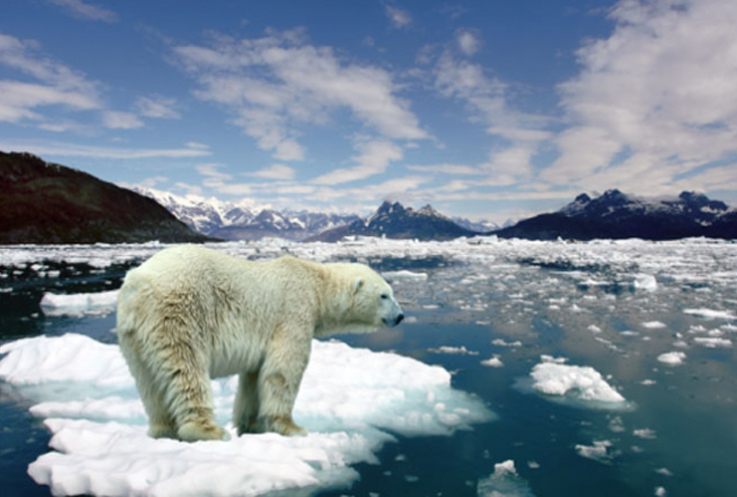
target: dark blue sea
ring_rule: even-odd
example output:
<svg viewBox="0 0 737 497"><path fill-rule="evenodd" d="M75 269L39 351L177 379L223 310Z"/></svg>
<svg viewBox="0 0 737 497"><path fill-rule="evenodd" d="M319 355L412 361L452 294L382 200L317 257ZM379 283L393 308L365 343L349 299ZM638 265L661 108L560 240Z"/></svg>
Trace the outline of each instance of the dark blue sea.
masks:
<svg viewBox="0 0 737 497"><path fill-rule="evenodd" d="M346 244L294 244L272 240L256 244L213 245L217 249L254 260L288 253L320 261L352 260L370 264L389 280L409 319L398 328L365 335L335 337L353 347L393 353L450 371L451 386L487 408L489 417L443 434L402 432L384 428L393 439L382 444L372 460L347 465L358 475L335 483L281 489L263 495L446 496L500 495L537 496L737 496L737 366L734 343L737 326L737 244L699 240L659 243L632 241L586 243L459 240L447 243L402 242L361 239ZM116 344L114 307L104 304L73 308L40 306L45 295L85 295L116 290L127 270L139 264L162 246L5 247L0 250L0 336L3 344L31 337L81 334L107 344ZM49 486L37 484L27 473L29 464L50 451L51 433L43 421L28 410L40 400L27 389L0 379L0 475L5 496L50 496ZM563 393L545 392L531 375L536 366L547 363L573 366L551 380L553 385L574 385ZM617 403L587 396L585 374L596 374L625 400Z"/></svg>

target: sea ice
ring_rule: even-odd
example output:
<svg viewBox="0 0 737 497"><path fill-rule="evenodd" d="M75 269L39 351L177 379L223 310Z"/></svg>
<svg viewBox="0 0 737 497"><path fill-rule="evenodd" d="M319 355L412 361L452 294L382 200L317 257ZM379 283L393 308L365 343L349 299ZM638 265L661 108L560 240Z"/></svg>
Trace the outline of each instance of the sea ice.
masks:
<svg viewBox="0 0 737 497"><path fill-rule="evenodd" d="M116 345L103 344L83 335L68 334L57 338L37 337L10 342L0 347L0 378L35 403L30 412L48 418L43 422L53 434L50 444L53 451L41 456L29 466L29 474L37 483L49 485L54 495L100 494L109 495L257 495L276 490L302 488L306 490L351 483L358 476L350 466L362 462L376 462L376 453L383 444L395 440L389 432L407 435L447 435L460 428L492 419L482 400L450 387L450 374L442 368L397 355L353 348L339 341L314 341L311 359L294 409L295 420L309 430L309 436L292 438L271 434L236 436L229 419L237 384L236 376L212 381L217 419L232 433L231 441L186 443L165 439L155 440L146 436L146 418L126 364Z"/></svg>
<svg viewBox="0 0 737 497"><path fill-rule="evenodd" d="M519 476L516 470L515 465L513 460L508 460L494 465L494 471L488 478L480 479L477 484L477 495L480 497L535 497L527 481Z"/></svg>
<svg viewBox="0 0 737 497"><path fill-rule="evenodd" d="M648 321L642 323L642 326L648 329L660 329L665 328L668 326L666 324L659 321Z"/></svg>
<svg viewBox="0 0 737 497"><path fill-rule="evenodd" d="M679 351L675 351L667 353L660 354L657 358L657 360L665 364L674 366L682 364L686 358L686 353Z"/></svg>
<svg viewBox="0 0 737 497"><path fill-rule="evenodd" d="M714 310L706 308L699 308L697 309L684 309L684 313L708 319L718 319L733 320L737 319L737 317L732 312L728 311L724 311Z"/></svg>
<svg viewBox="0 0 737 497"><path fill-rule="evenodd" d="M40 303L43 312L48 316L55 316L68 315L77 316L89 313L108 313L114 311L117 304L118 289L109 291L93 293L63 294L45 293Z"/></svg>
<svg viewBox="0 0 737 497"><path fill-rule="evenodd" d="M626 403L625 398L605 381L599 372L591 367L573 366L551 360L543 356L543 362L534 366L530 374L533 380L532 387L534 391L553 396L569 396L577 400L601 403L613 406Z"/></svg>
<svg viewBox="0 0 737 497"><path fill-rule="evenodd" d="M607 439L602 441L593 441L593 446L588 446L580 444L575 445L575 450L580 456L604 463L608 463L617 455L615 451L612 450L613 443Z"/></svg>
<svg viewBox="0 0 737 497"><path fill-rule="evenodd" d="M465 346L456 347L454 346L447 346L443 345L438 348L432 348L428 349L428 352L439 354L464 355L478 355L480 352L468 350Z"/></svg>
<svg viewBox="0 0 737 497"><path fill-rule="evenodd" d="M491 358L484 360L481 361L481 364L485 366L497 368L503 367L504 365L501 359L500 360L500 356L495 354Z"/></svg>
<svg viewBox="0 0 737 497"><path fill-rule="evenodd" d="M656 279L653 275L647 274L638 274L635 278L633 285L635 289L640 290L645 290L651 292L657 290L658 285Z"/></svg>

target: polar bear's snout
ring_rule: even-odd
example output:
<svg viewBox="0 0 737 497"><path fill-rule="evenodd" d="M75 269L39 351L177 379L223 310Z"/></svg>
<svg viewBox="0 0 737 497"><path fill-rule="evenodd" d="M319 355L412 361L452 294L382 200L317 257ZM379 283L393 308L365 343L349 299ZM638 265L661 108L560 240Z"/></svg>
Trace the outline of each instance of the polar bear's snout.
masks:
<svg viewBox="0 0 737 497"><path fill-rule="evenodd" d="M390 305L388 311L382 319L383 325L392 327L396 326L404 319L404 315L402 309L393 297L390 297Z"/></svg>

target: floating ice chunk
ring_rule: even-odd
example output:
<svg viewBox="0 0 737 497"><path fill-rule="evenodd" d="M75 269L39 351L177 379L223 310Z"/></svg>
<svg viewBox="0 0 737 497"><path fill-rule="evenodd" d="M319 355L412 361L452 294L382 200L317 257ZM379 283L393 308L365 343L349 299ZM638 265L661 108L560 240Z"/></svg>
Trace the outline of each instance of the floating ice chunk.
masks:
<svg viewBox="0 0 737 497"><path fill-rule="evenodd" d="M465 346L456 347L452 346L445 346L445 345L438 348L434 348L428 349L429 352L439 354L464 355L477 355L480 354L476 351L472 351L468 350Z"/></svg>
<svg viewBox="0 0 737 497"><path fill-rule="evenodd" d="M665 328L668 326L666 324L659 321L648 321L642 323L642 326L648 329L660 329Z"/></svg>
<svg viewBox="0 0 737 497"><path fill-rule="evenodd" d="M727 348L732 347L733 344L731 340L723 338L717 337L697 337L693 339L696 344L704 346L708 348Z"/></svg>
<svg viewBox="0 0 737 497"><path fill-rule="evenodd" d="M508 342L503 339L499 338L492 341L492 344L496 346L503 347L521 347L522 345L521 341Z"/></svg>
<svg viewBox="0 0 737 497"><path fill-rule="evenodd" d="M588 446L580 444L575 445L575 449L578 455L603 463L608 463L617 455L612 449L613 443L607 439L602 441L593 441L593 446Z"/></svg>
<svg viewBox="0 0 737 497"><path fill-rule="evenodd" d="M543 362L534 366L530 374L533 380L532 388L538 392L554 396L570 396L578 400L591 401L608 404L621 404L626 402L624 397L608 384L594 368L568 365L554 362Z"/></svg>
<svg viewBox="0 0 737 497"><path fill-rule="evenodd" d="M503 367L504 365L500 358L500 356L495 354L491 358L484 360L481 361L481 364L485 366L497 368Z"/></svg>
<svg viewBox="0 0 737 497"><path fill-rule="evenodd" d="M657 438L656 431L651 429L637 429L633 431L633 435L644 439L653 439Z"/></svg>
<svg viewBox="0 0 737 497"><path fill-rule="evenodd" d="M667 494L667 492L665 488L661 486L657 487L656 488L654 494L657 497L665 497Z"/></svg>
<svg viewBox="0 0 737 497"><path fill-rule="evenodd" d="M674 366L682 364L687 357L685 353L681 351L675 351L667 353L660 354L657 358L657 360L663 363Z"/></svg>
<svg viewBox="0 0 737 497"><path fill-rule="evenodd" d="M53 435L50 445L53 451L39 457L29 468L29 473L37 483L49 485L54 495L100 494L115 496L130 495L254 495L300 487L307 493L329 486L348 484L358 476L350 465L376 461L376 452L386 443L395 440L389 431L406 435L449 434L470 424L491 419L491 414L481 400L451 388L448 371L399 355L352 348L341 342L313 342L311 360L304 377L294 411L295 419L311 433L305 438L290 438L272 434L236 436L231 425L226 426L233 436L230 442L183 443L175 440L153 440L146 436L146 419L131 376L117 345L102 344L86 336L69 334L58 338L38 337L11 342L0 347L0 379L12 385L20 394L37 402L30 410L36 415L50 417L44 422ZM212 381L216 416L222 425L228 423L237 386L236 376Z"/></svg>
<svg viewBox="0 0 737 497"><path fill-rule="evenodd" d="M700 308L696 309L686 309L683 311L684 313L708 319L718 319L733 320L737 319L737 317L732 312L728 311L724 311L714 310L706 308Z"/></svg>
<svg viewBox="0 0 737 497"><path fill-rule="evenodd" d="M519 476L516 470L513 460L508 460L501 463L495 464L493 473L487 478L479 480L477 484L477 495L480 497L534 497L528 482Z"/></svg>
<svg viewBox="0 0 737 497"><path fill-rule="evenodd" d="M653 291L657 290L657 282L656 278L652 275L646 274L637 274L633 283L633 287L638 290Z"/></svg>
<svg viewBox="0 0 737 497"><path fill-rule="evenodd" d="M40 303L41 308L47 316L52 316L71 315L76 316L91 313L104 313L111 312L115 309L117 302L118 290L93 293L68 294L68 295L50 293L50 292L45 293Z"/></svg>
<svg viewBox="0 0 737 497"><path fill-rule="evenodd" d="M414 272L407 270L400 270L398 271L389 271L381 273L384 278L388 280L413 280L422 281L427 280L429 274L425 273L420 273Z"/></svg>

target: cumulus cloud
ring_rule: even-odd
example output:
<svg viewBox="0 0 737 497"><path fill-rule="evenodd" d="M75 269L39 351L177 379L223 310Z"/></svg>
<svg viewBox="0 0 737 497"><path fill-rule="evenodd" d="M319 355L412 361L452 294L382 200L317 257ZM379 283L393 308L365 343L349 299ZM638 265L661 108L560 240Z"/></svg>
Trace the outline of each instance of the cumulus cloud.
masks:
<svg viewBox="0 0 737 497"><path fill-rule="evenodd" d="M75 111L97 109L102 106L99 96L97 83L89 80L82 74L64 65L38 54L38 45L35 41L23 40L0 33L0 64L17 70L39 81L33 83L10 80L0 80L0 121L16 123L27 119L36 120L44 120L43 115L38 112L38 108L46 106L61 106Z"/></svg>
<svg viewBox="0 0 737 497"><path fill-rule="evenodd" d="M478 52L480 45L480 40L476 33L469 30L463 29L456 32L456 42L460 51L467 56L471 56Z"/></svg>
<svg viewBox="0 0 737 497"><path fill-rule="evenodd" d="M51 141L4 140L0 139L0 149L7 151L27 151L41 156L50 155L69 157L83 157L103 159L138 159L161 158L183 158L200 157L210 155L208 150L185 148L163 149L120 148L108 147L101 147Z"/></svg>
<svg viewBox="0 0 737 497"><path fill-rule="evenodd" d="M76 18L84 20L101 21L111 23L117 21L118 17L116 13L110 10L92 4L86 3L80 0L46 0L50 3L60 6L69 14Z"/></svg>
<svg viewBox="0 0 737 497"><path fill-rule="evenodd" d="M158 96L156 97L139 97L136 101L135 107L142 116L151 118L168 119L177 119L181 117L180 113L175 109L177 100Z"/></svg>
<svg viewBox="0 0 737 497"><path fill-rule="evenodd" d="M137 115L129 112L111 111L105 111L102 115L103 124L106 128L113 129L133 129L142 127L145 124L139 119Z"/></svg>
<svg viewBox="0 0 737 497"><path fill-rule="evenodd" d="M669 192L683 180L690 185L715 186L715 181L736 182L737 173L708 169L710 163L726 159L737 150L737 32L737 4L731 0L622 0L610 11L609 16L616 26L610 37L586 43L577 53L581 69L579 75L560 86L561 103L572 125L555 139L561 157L542 174L544 179L555 184L578 184L589 189L602 189L614 186L641 193L655 194Z"/></svg>
<svg viewBox="0 0 737 497"><path fill-rule="evenodd" d="M488 78L482 65L455 58L448 49L438 58L434 71L434 87L441 95L463 102L469 112L469 119L485 126L488 134L500 139L503 144L494 148L490 153L489 160L476 166L457 165L453 170L462 174L483 174L488 175L486 186L508 186L530 178L532 173L531 160L541 145L551 139L552 133L544 129L550 124L550 119L544 116L526 113L516 110L510 104L509 85L497 78ZM466 41L466 53L470 55L475 42ZM457 39L462 51L461 36L465 33L473 37L469 32L461 32ZM433 168L438 166L423 166Z"/></svg>
<svg viewBox="0 0 737 497"><path fill-rule="evenodd" d="M417 117L410 111L408 102L396 95L399 90L391 74L382 68L350 62L338 57L330 47L318 47L307 43L303 31L269 32L264 38L237 40L225 37L216 37L209 46L177 46L174 51L182 63L201 85L195 94L198 98L223 105L233 117L233 121L264 150L270 150L278 160L302 160L306 151L297 139L305 125L323 125L329 122L332 111L348 109L352 116L371 131L389 139L417 140L427 138L428 134L420 128Z"/></svg>
<svg viewBox="0 0 737 497"><path fill-rule="evenodd" d="M410 14L406 11L390 5L385 6L385 12L394 27L399 29L407 26L412 23L412 18Z"/></svg>
<svg viewBox="0 0 737 497"><path fill-rule="evenodd" d="M281 164L274 164L268 167L252 173L247 173L247 175L259 178L281 180L292 180L296 175L296 171L291 167Z"/></svg>
<svg viewBox="0 0 737 497"><path fill-rule="evenodd" d="M384 172L392 161L397 161L403 158L403 153L402 148L390 141L386 140L373 140L375 141L361 142L355 146L360 153L351 159L358 164L349 168L343 168L334 170L311 181L316 184L333 185L350 182L367 178Z"/></svg>

